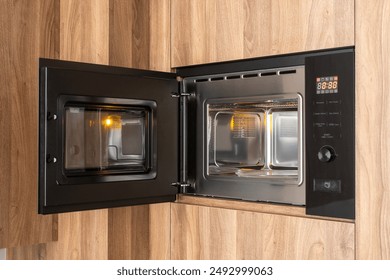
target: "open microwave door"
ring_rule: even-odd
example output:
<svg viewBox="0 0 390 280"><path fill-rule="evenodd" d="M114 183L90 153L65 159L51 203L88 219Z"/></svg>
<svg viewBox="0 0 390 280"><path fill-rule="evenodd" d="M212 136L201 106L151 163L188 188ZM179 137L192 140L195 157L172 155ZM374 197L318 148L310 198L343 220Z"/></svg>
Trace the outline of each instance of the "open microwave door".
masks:
<svg viewBox="0 0 390 280"><path fill-rule="evenodd" d="M174 201L177 188L170 185L178 180L179 103L178 98L171 98L171 92L178 92L178 83L175 74L90 64L44 59L40 59L39 157L39 213L44 214L122 206L170 201Z"/></svg>

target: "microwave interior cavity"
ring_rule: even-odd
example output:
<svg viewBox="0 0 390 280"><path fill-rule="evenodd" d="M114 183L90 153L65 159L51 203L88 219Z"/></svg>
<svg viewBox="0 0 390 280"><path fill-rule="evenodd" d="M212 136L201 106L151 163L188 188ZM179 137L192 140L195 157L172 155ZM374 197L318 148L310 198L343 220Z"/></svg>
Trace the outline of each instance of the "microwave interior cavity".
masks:
<svg viewBox="0 0 390 280"><path fill-rule="evenodd" d="M268 99L260 96L255 98L250 102L240 102L236 100L221 99L217 100L209 100L207 106L208 116L207 120L208 164L207 174L211 176L254 177L286 178L298 181L299 148L303 137L299 137L298 104L298 94L291 94L283 96L276 95Z"/></svg>
<svg viewBox="0 0 390 280"><path fill-rule="evenodd" d="M297 66L242 72L238 72L215 75L184 78L185 91L197 93L187 98L189 110L196 107L196 122L188 124L189 135L196 135L195 139L188 136L188 160L195 158L196 168L183 176L187 181L191 181L191 190L194 194L214 197L237 198L249 200L305 205L304 162L304 108L303 104L305 95L304 66Z"/></svg>

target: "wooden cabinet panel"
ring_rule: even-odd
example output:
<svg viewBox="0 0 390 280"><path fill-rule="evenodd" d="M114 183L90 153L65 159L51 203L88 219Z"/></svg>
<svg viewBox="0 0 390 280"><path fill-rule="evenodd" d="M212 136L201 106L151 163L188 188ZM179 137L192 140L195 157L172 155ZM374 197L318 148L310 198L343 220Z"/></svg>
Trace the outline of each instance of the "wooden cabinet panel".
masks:
<svg viewBox="0 0 390 280"><path fill-rule="evenodd" d="M38 137L37 133L38 121L38 56L58 58L59 46L58 28L59 22L55 12L59 2L52 0L28 1L1 1L0 19L0 128L0 248L19 246L36 243L48 242L56 239L56 216L41 216L37 214L37 203Z"/></svg>
<svg viewBox="0 0 390 280"><path fill-rule="evenodd" d="M110 0L110 64L112 65L128 67L151 70L170 71L170 0Z"/></svg>
<svg viewBox="0 0 390 280"><path fill-rule="evenodd" d="M9 187L9 200L5 204L9 209L10 219L7 227L10 241L3 247L12 247L37 243L43 244L24 247L11 248L7 251L9 259L15 257L27 258L32 257L52 259L107 259L107 210L44 216L37 214L37 154L38 144L37 140L38 114L38 57L58 58L68 60L108 64L108 16L109 10L108 1L94 0L83 1L61 0L52 0L30 1L9 1L8 9L0 9L8 15L6 21L11 25L11 37L4 41L10 45L8 57L2 54L1 57L8 59L7 83L11 88L6 92L12 105L6 109L9 120L13 120L11 132L10 163L8 178L1 187ZM57 237L57 225L60 231Z"/></svg>
<svg viewBox="0 0 390 280"><path fill-rule="evenodd" d="M172 34L172 43L171 62L173 67L212 62L295 52L354 45L354 0L341 1L333 0L220 0L172 0L171 8Z"/></svg>
<svg viewBox="0 0 390 280"><path fill-rule="evenodd" d="M244 211L174 203L171 207L171 259L354 259L354 223L331 221L315 219Z"/></svg>
<svg viewBox="0 0 390 280"><path fill-rule="evenodd" d="M356 174L357 178L356 182L357 214L356 219L357 259L390 259L390 176L389 169L390 161L388 155L390 151L390 115L387 111L390 107L390 96L389 92L390 84L390 0L371 1L357 0L356 5L356 127Z"/></svg>
<svg viewBox="0 0 390 280"><path fill-rule="evenodd" d="M170 203L159 203L161 204L144 205L113 209L109 210L109 241L108 245L109 251L109 259L170 259Z"/></svg>

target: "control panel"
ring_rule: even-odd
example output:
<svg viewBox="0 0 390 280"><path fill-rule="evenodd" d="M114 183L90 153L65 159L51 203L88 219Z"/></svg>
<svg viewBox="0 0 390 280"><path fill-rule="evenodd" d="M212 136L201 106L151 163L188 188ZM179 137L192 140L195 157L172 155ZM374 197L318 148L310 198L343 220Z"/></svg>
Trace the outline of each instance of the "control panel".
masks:
<svg viewBox="0 0 390 280"><path fill-rule="evenodd" d="M306 200L307 214L354 219L355 215L355 141L354 136L355 132L354 111L354 53L352 48L338 53L307 57L305 61L305 114L306 136Z"/></svg>

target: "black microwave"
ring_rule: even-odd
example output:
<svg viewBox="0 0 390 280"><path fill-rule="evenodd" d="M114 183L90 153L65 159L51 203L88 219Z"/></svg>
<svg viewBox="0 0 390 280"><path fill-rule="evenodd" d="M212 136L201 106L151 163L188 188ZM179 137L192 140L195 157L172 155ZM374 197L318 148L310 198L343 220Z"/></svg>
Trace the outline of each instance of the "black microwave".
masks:
<svg viewBox="0 0 390 280"><path fill-rule="evenodd" d="M151 203L174 201L177 193L233 199L305 206L308 214L354 219L355 214L354 113L354 48L327 50L178 68L176 73L169 73L40 58L39 159L39 213L44 214Z"/></svg>

